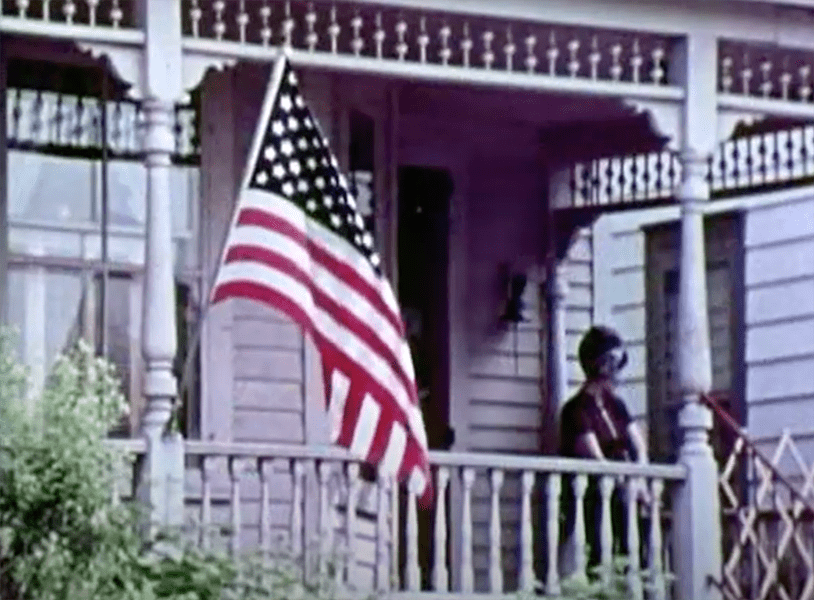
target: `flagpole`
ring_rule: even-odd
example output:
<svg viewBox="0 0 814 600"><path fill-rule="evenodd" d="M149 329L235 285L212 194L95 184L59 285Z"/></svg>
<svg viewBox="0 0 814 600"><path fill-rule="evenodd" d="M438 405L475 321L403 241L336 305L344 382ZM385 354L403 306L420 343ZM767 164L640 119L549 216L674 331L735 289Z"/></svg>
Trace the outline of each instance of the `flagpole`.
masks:
<svg viewBox="0 0 814 600"><path fill-rule="evenodd" d="M215 265L208 280L210 284L198 320L193 336L187 347L187 351L178 388L178 395L179 401L187 391L194 356L200 345L204 323L212 305L211 298L211 292L218 272L225 259L226 247L230 231L235 227L238 216L237 206L234 207L230 225L226 228L221 241L218 261ZM277 94L287 57L287 51L281 50L272 69L271 78L271 84L267 89L264 99L259 119L260 126L256 130L237 196L249 185L251 174L251 167L255 162L261 148L266 127L272 108L273 101Z"/></svg>

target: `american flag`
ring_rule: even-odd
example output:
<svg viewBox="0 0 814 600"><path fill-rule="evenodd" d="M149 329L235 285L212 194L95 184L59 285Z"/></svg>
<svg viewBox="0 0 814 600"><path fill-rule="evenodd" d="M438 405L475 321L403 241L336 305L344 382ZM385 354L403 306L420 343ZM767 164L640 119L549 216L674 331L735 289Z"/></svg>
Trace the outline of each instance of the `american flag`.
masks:
<svg viewBox="0 0 814 600"><path fill-rule="evenodd" d="M284 312L312 336L321 356L332 442L348 448L354 456L377 467L381 475L407 482L425 505L431 501L432 491L425 429L418 399L413 365L398 305L389 282L383 275L371 235L324 136L298 90L297 77L284 56L273 69L249 159L211 297L212 304L232 298L250 298Z"/></svg>

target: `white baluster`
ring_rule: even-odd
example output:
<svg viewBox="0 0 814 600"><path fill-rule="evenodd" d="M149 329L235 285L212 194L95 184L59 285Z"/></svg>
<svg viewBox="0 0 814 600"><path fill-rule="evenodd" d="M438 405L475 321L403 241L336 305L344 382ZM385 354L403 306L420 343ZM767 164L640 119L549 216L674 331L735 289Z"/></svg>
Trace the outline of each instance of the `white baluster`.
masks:
<svg viewBox="0 0 814 600"><path fill-rule="evenodd" d="M334 4L331 9L330 16L330 24L328 30L330 40L331 54L338 54L338 41L341 30L341 28L337 20L336 4Z"/></svg>
<svg viewBox="0 0 814 600"><path fill-rule="evenodd" d="M636 495L636 490L645 483L642 479L637 477L629 477L627 483L628 487L627 510L627 538L629 569L628 577L630 593L634 600L640 600L643 594L642 585L640 558L640 543L639 532L638 503Z"/></svg>
<svg viewBox="0 0 814 600"><path fill-rule="evenodd" d="M240 43L246 43L247 29L250 20L247 10L246 12L245 0L240 0L238 7L238 13L236 17L236 21L238 28Z"/></svg>
<svg viewBox="0 0 814 600"><path fill-rule="evenodd" d="M586 577L586 547L584 511L585 497L587 486L587 476L583 474L577 474L573 481L573 488L575 499L575 520L574 531L575 553L575 562L576 576L582 578Z"/></svg>
<svg viewBox="0 0 814 600"><path fill-rule="evenodd" d="M568 49L570 57L568 65L568 70L571 77L574 78L579 74L580 64L578 53L580 46L580 42L577 38L573 38L568 44Z"/></svg>
<svg viewBox="0 0 814 600"><path fill-rule="evenodd" d="M391 529L391 538L392 542L391 549L391 576L394 588L398 590L401 586L400 573L399 535L400 533L400 512L399 507L400 503L399 490L399 486L395 478L389 477L388 481L391 494L391 519L390 523Z"/></svg>
<svg viewBox="0 0 814 600"><path fill-rule="evenodd" d="M658 479L654 479L651 484L651 494L652 498L651 511L651 519L649 549L649 568L654 577L652 595L652 600L664 600L666 594L665 583L663 576L664 565L662 561L663 545L663 541L661 517L661 500L663 492L663 482Z"/></svg>
<svg viewBox="0 0 814 600"><path fill-rule="evenodd" d="M358 512L359 498L361 490L360 467L358 463L351 463L348 467L348 473L349 485L346 518L346 533L347 537L346 542L346 570L349 583L353 583L356 579L355 575L358 556L357 543L359 535L357 523L358 519Z"/></svg>
<svg viewBox="0 0 814 600"><path fill-rule="evenodd" d="M333 521L333 516L334 512L331 503L330 481L331 477L331 465L326 461L321 461L318 466L319 495L320 507L319 529L321 544L321 550L319 558L320 568L320 572L323 577L327 576L330 564L329 561L333 561L334 548L333 543L334 526Z"/></svg>
<svg viewBox="0 0 814 600"><path fill-rule="evenodd" d="M547 476L546 487L546 496L547 504L546 509L547 521L546 525L547 539L548 566L546 577L546 594L550 596L556 596L560 594L560 585L558 567L559 525L561 482L561 475L557 473L552 473Z"/></svg>
<svg viewBox="0 0 814 600"><path fill-rule="evenodd" d="M201 499L201 520L200 543L201 547L207 551L210 547L212 516L212 475L214 471L214 457L202 456L201 475L202 482Z"/></svg>
<svg viewBox="0 0 814 600"><path fill-rule="evenodd" d="M760 68L762 75L761 92L764 98L768 98L770 96L773 86L771 79L771 74L772 64L770 60L765 60L761 63Z"/></svg>
<svg viewBox="0 0 814 600"><path fill-rule="evenodd" d="M749 59L748 54L744 54L743 61L743 67L741 70L741 78L742 88L741 93L747 96L751 94L751 80L753 76L753 71L749 63Z"/></svg>
<svg viewBox="0 0 814 600"><path fill-rule="evenodd" d="M234 556L240 551L240 542L242 523L241 517L240 494L240 467L239 460L235 457L230 457L228 461L231 487L230 501L231 521L230 544L230 550Z"/></svg>
<svg viewBox="0 0 814 600"><path fill-rule="evenodd" d="M29 0L16 0L16 5L17 9L18 17L23 18L27 18L27 11L30 3Z"/></svg>
<svg viewBox="0 0 814 600"><path fill-rule="evenodd" d="M430 40L429 36L426 29L426 17L422 16L420 20L420 31L417 40L419 51L419 59L422 64L427 63L427 50Z"/></svg>
<svg viewBox="0 0 814 600"><path fill-rule="evenodd" d="M304 465L299 459L292 459L290 466L291 470L293 487L291 516L290 529L290 549L294 557L299 557L304 548L303 539L303 487Z"/></svg>
<svg viewBox="0 0 814 600"><path fill-rule="evenodd" d="M602 574L606 582L609 582L610 570L612 567L612 549L613 539L611 502L614 485L614 479L610 476L602 476L600 482L601 506L601 517L600 528L601 558Z"/></svg>
<svg viewBox="0 0 814 600"><path fill-rule="evenodd" d="M489 572L490 588L493 593L499 593L503 591L502 554L500 509L500 493L504 479L504 474L501 469L497 468L491 470L491 503L489 537Z"/></svg>
<svg viewBox="0 0 814 600"><path fill-rule="evenodd" d="M470 67L471 53L474 43L471 38L469 26L468 22L465 22L463 30L463 37L461 42L462 58L462 65L467 68Z"/></svg>
<svg viewBox="0 0 814 600"><path fill-rule="evenodd" d="M291 48L293 43L293 32L295 28L295 22L291 13L291 2L286 0L285 7L285 17L282 24L282 30L283 46L286 48Z"/></svg>
<svg viewBox="0 0 814 600"><path fill-rule="evenodd" d="M447 66L452 56L452 52L449 46L449 41L451 34L451 29L448 24L444 23L439 32L441 47L439 54L440 59L443 66Z"/></svg>
<svg viewBox="0 0 814 600"><path fill-rule="evenodd" d="M473 547L472 499L472 489L475 479L475 472L473 468L469 467L465 467L462 474L463 484L462 529L461 535L462 551L461 570L462 568L462 591L469 593L474 592Z"/></svg>
<svg viewBox="0 0 814 600"><path fill-rule="evenodd" d="M48 22L50 21L50 4L51 0L43 0L42 4L43 10L43 21Z"/></svg>
<svg viewBox="0 0 814 600"><path fill-rule="evenodd" d="M406 554L406 577L407 589L410 591L418 591L421 586L421 574L418 557L418 528L417 505L417 498L415 494L412 490L408 490L407 499Z"/></svg>
<svg viewBox="0 0 814 600"><path fill-rule="evenodd" d="M601 54L599 50L597 35L593 35L591 43L591 51L589 54L590 76L591 80L597 80L599 72L599 65L601 58Z"/></svg>
<svg viewBox="0 0 814 600"><path fill-rule="evenodd" d="M263 46L267 46L270 44L273 33L270 21L272 10L267 1L265 0L263 4L260 8L259 12L261 20L261 27L260 32L261 42Z"/></svg>
<svg viewBox="0 0 814 600"><path fill-rule="evenodd" d="M396 30L398 42L397 41L396 50L397 56L399 61L404 61L408 52L408 47L406 40L407 24L403 17L400 17L396 25Z"/></svg>
<svg viewBox="0 0 814 600"><path fill-rule="evenodd" d="M202 16L202 10L199 5L199 0L191 0L190 17L192 38L200 38L200 23Z"/></svg>
<svg viewBox="0 0 814 600"><path fill-rule="evenodd" d="M65 21L67 25L73 24L74 17L76 12L76 3L72 0L65 0L63 3L63 14L65 18Z"/></svg>
<svg viewBox="0 0 814 600"><path fill-rule="evenodd" d="M528 35L525 40L526 51L527 55L525 61L525 65L528 73L534 73L538 64L538 60L535 51L537 40L536 36L532 35Z"/></svg>
<svg viewBox="0 0 814 600"><path fill-rule="evenodd" d="M222 40L226 31L226 25L224 21L223 16L226 4L224 0L215 0L213 7L215 11L215 16L214 31L216 40Z"/></svg>
<svg viewBox="0 0 814 600"><path fill-rule="evenodd" d="M506 43L504 47L504 51L506 63L506 70L510 72L513 71L513 59L516 52L516 44L514 43L511 29L510 26L507 30L507 39Z"/></svg>
<svg viewBox="0 0 814 600"><path fill-rule="evenodd" d="M109 12L112 28L117 29L120 27L123 16L123 12L120 6L119 0L113 0L112 3L110 13Z"/></svg>
<svg viewBox="0 0 814 600"><path fill-rule="evenodd" d="M364 46L364 40L361 36L361 30L363 26L363 20L360 14L357 12L351 21L351 27L353 31L353 37L351 43L352 50L355 56L360 56Z"/></svg>
<svg viewBox="0 0 814 600"><path fill-rule="evenodd" d="M270 484L273 471L273 465L271 461L267 459L260 458L258 461L258 470L260 482L260 546L265 557L271 550L271 506Z"/></svg>
<svg viewBox="0 0 814 600"><path fill-rule="evenodd" d="M87 0L88 7L89 25L92 27L96 25L97 21L97 9L99 0Z"/></svg>
<svg viewBox="0 0 814 600"><path fill-rule="evenodd" d="M550 76L555 76L557 73L556 69L557 67L557 61L559 54L559 49L557 45L555 32L552 30L549 37L549 46L546 53L548 64L548 72Z"/></svg>
<svg viewBox="0 0 814 600"><path fill-rule="evenodd" d="M732 73L733 61L732 57L726 56L722 58L721 67L721 88L722 92L727 94L731 93L734 81Z"/></svg>
<svg viewBox="0 0 814 600"><path fill-rule="evenodd" d="M494 34L491 30L487 30L482 35L482 39L484 47L484 50L482 54L483 67L488 70L491 69L495 56L491 46L494 38Z"/></svg>
<svg viewBox="0 0 814 600"><path fill-rule="evenodd" d="M531 505L531 497L535 480L535 473L532 471L523 471L522 476L521 522L521 538L519 583L521 591L532 591L534 583L533 552L533 539Z"/></svg>
<svg viewBox="0 0 814 600"><path fill-rule="evenodd" d="M650 73L652 83L657 85L662 83L665 75L663 64L665 53L664 49L660 46L653 49L651 55L653 62L653 67Z"/></svg>
<svg viewBox="0 0 814 600"><path fill-rule="evenodd" d="M630 60L631 68L631 81L634 83L640 83L641 75L641 67L643 63L643 58L641 54L639 40L635 37L632 48L632 55Z"/></svg>
<svg viewBox="0 0 814 600"><path fill-rule="evenodd" d="M623 49L621 43L616 43L612 45L610 50L611 54L611 62L610 73L612 81L620 81L623 72L623 68L621 62L621 54Z"/></svg>
<svg viewBox="0 0 814 600"><path fill-rule="evenodd" d="M449 575L447 565L446 547L447 543L447 503L446 492L450 476L448 467L439 466L437 474L437 495L434 534L434 544L435 554L434 558L433 579L436 592L446 592L449 588Z"/></svg>
<svg viewBox="0 0 814 600"><path fill-rule="evenodd" d="M389 572L390 564L388 554L391 544L394 546L398 544L398 540L390 540L390 532L388 529L388 513L389 479L381 476L377 479L377 490L378 494L377 505L376 550L376 590L383 593L389 589Z"/></svg>
<svg viewBox="0 0 814 600"><path fill-rule="evenodd" d="M317 14L313 2L310 2L305 16L306 28L307 31L306 36L306 45L310 53L311 52L315 52L318 44L319 36L316 30Z"/></svg>
<svg viewBox="0 0 814 600"><path fill-rule="evenodd" d="M798 72L800 81L798 92L799 99L803 102L807 102L812 93L810 82L811 69L809 65L804 65L800 67Z"/></svg>
<svg viewBox="0 0 814 600"><path fill-rule="evenodd" d="M376 13L376 29L374 35L374 39L376 47L376 57L380 59L384 58L384 42L386 38L386 32L382 23L382 14L380 11Z"/></svg>

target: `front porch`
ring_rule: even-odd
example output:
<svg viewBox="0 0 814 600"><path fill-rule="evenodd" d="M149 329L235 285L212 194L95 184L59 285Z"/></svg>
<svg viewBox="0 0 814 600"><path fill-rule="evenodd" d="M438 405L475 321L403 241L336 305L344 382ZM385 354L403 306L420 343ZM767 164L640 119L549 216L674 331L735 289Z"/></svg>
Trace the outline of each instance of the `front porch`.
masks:
<svg viewBox="0 0 814 600"><path fill-rule="evenodd" d="M650 594L692 599L717 597L707 578L721 573L717 468L708 442L709 416L698 397L712 386L701 214L711 197L810 181L814 159L810 79L811 45L794 10L748 14L724 3L715 7L607 4L587 1L566 7L523 2L500 8L474 5L428 11L415 3L148 1L61 2L3 2L3 65L37 49L38 60L60 62L53 49L70 49L104 78L104 90L43 89L52 82L8 85L9 70L3 69L4 145L18 152L64 150L143 165L143 219L124 228L74 228L78 256L60 257L62 269L92 262L103 278L129 271L125 362L136 415L125 428L134 439L118 442L144 458L146 494L160 523L172 525L189 519L229 526L229 548L272 547L281 536L293 553L327 570L325 555L338 553L337 578L350 589L400 595L510 595L537 587L550 596L561 588L560 495L567 484L581 500L589 478L646 482L656 502L629 534L633 565L678 572L675 587L661 581ZM270 62L282 47L303 75L304 93L336 146L342 167L371 200L368 213L392 279L402 280L400 167L442 169L456 188L449 206L444 301L428 309L444 324L440 379L427 382L456 438L448 452L443 430L431 443L438 498L433 514L423 513L389 481L372 483L346 454L326 446L320 408L319 357L289 324L254 307L236 306L209 314L202 339L199 375L185 380L189 439L180 448L162 437L177 395L176 326L181 319L171 289L184 279L188 317L209 289ZM568 300L577 289L590 295L592 280L568 262L578 231L602 213L672 203L682 205L681 283L678 291L683 442L679 465L610 465L528 455L552 452L556 412L578 381L572 347L596 311ZM2 271L40 261L28 300L45 307L53 230L5 211L3 233L21 252L3 257ZM504 294L497 276L503 267L528 276L530 321L513 331L498 324ZM168 168L186 163L201 170L202 193L173 187ZM32 360L47 373L48 335L42 324L30 334ZM788 119L780 130L729 139L737 124ZM80 293L86 331L71 333L93 337L89 287ZM580 521L573 544L576 573L586 571ZM610 540L609 492L603 494L602 536ZM88 120L87 99L101 105L99 121ZM742 25L743 40L726 39L734 21ZM644 595L642 581L631 581L634 595ZM51 91L54 113L43 112ZM178 211L180 192L191 200Z"/></svg>

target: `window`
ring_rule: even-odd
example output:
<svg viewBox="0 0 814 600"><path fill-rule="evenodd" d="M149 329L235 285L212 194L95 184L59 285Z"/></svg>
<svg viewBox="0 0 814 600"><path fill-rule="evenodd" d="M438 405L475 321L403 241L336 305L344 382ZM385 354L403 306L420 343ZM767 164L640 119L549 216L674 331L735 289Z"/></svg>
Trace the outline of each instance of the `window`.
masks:
<svg viewBox="0 0 814 600"><path fill-rule="evenodd" d="M83 337L117 366L125 394L131 399L131 417L112 433L125 435L136 432L141 411L141 314L146 208L146 170L138 152L137 127L139 105L112 97L103 104L99 95L101 73L91 68L70 80L72 86L83 87L85 96L57 91L14 88L14 82L22 78L11 61L7 97L7 193L9 252L9 319L19 332L19 352L31 371L32 385L41 389L58 354L67 350ZM200 287L198 236L199 176L196 123L187 113L195 114L196 107L178 108L177 147L170 176L179 316L187 315ZM185 360L187 320L179 321L179 361ZM194 386L186 404L197 402ZM60 70L59 65L48 64L46 70ZM183 429L196 430L194 422ZM108 141L104 152L101 139ZM195 415L194 407L185 413Z"/></svg>
<svg viewBox="0 0 814 600"><path fill-rule="evenodd" d="M650 451L655 460L674 461L681 441L678 426L678 415L682 401L677 370L677 345L680 228L676 222L667 226L654 227L646 232L646 253L647 375ZM738 215L727 214L708 218L705 227L708 307L712 356L713 390L724 394L729 399L725 407L737 420L742 420L742 381L743 365L741 332L743 315L741 220ZM718 426L717 421L713 434L713 445L718 456L726 452L730 442L730 433Z"/></svg>

